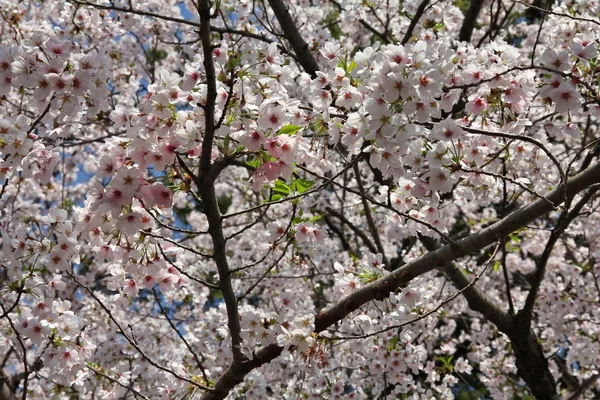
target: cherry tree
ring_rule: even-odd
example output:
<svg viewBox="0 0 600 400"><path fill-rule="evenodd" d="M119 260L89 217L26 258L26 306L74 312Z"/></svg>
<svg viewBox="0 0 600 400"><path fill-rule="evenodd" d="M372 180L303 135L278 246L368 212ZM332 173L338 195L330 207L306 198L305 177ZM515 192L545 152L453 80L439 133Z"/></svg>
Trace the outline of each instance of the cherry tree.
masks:
<svg viewBox="0 0 600 400"><path fill-rule="evenodd" d="M324 399L444 399L455 398L590 399L600 396L600 113L600 3L596 0L541 1L473 0L289 0L0 0L0 399Z"/></svg>

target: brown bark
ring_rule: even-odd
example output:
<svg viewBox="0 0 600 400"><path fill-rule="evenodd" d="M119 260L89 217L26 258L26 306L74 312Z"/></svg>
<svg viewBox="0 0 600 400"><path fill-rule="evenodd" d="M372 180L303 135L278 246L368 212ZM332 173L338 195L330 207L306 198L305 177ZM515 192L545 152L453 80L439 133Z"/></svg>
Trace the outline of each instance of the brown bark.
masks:
<svg viewBox="0 0 600 400"><path fill-rule="evenodd" d="M475 27L477 18L480 12L484 2L484 0L472 0L465 14L465 17L459 33L459 41L470 42L473 31Z"/></svg>
<svg viewBox="0 0 600 400"><path fill-rule="evenodd" d="M563 202L565 190L571 196L600 181L600 162L567 181L566 188L560 187L554 190L545 197L519 209L496 223L453 244L446 245L402 266L386 276L353 292L317 315L315 319L315 332L319 333L338 322L357 309L372 300L385 298L392 292L416 277L437 268L443 267L464 256L481 250L547 213ZM480 292L476 289L464 291L466 296L472 296L469 304L483 314L485 318L495 321L496 326L509 337L515 348L519 373L538 399L556 399L555 383L548 369L547 361L533 331L524 329L518 322L496 307L487 307L485 303L478 304L475 296ZM271 361L282 353L283 348L271 345L257 352L253 359L240 364L234 363L219 379L216 383L214 392L206 393L202 398L206 400L223 399L251 370ZM454 283L460 288L465 278L459 276Z"/></svg>

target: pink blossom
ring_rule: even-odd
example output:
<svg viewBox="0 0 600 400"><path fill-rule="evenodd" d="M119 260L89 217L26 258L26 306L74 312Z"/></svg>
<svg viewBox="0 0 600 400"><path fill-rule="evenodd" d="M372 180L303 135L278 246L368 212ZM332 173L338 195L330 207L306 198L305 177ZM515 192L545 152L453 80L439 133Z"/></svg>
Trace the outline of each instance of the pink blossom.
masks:
<svg viewBox="0 0 600 400"><path fill-rule="evenodd" d="M258 122L258 127L264 130L270 129L274 131L278 130L286 121L285 108L279 104L268 103L260 107Z"/></svg>
<svg viewBox="0 0 600 400"><path fill-rule="evenodd" d="M582 101L581 95L568 83L562 83L559 87L550 92L550 97L554 102L556 111L560 113L564 113L570 110L575 110L581 105Z"/></svg>
<svg viewBox="0 0 600 400"><path fill-rule="evenodd" d="M466 104L465 109L468 113L476 115L480 115L487 109L488 105L487 100L486 102L485 98L480 97L476 97L470 101Z"/></svg>

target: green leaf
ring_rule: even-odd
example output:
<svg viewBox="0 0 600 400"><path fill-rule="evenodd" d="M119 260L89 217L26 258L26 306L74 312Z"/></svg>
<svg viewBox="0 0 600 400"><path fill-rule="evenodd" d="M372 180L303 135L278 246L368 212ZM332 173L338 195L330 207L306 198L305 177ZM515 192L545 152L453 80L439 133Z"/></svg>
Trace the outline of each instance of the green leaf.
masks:
<svg viewBox="0 0 600 400"><path fill-rule="evenodd" d="M500 260L495 260L493 264L493 270L494 272L498 272L500 268L501 264Z"/></svg>
<svg viewBox="0 0 600 400"><path fill-rule="evenodd" d="M226 214L233 201L231 200L233 199L231 195L219 195L217 199L218 206L221 213L222 214Z"/></svg>
<svg viewBox="0 0 600 400"><path fill-rule="evenodd" d="M322 26L327 26L329 30L331 35L336 39L340 39L341 35L342 35L342 31L338 23L339 19L339 11L335 10L330 12L325 18L322 22Z"/></svg>
<svg viewBox="0 0 600 400"><path fill-rule="evenodd" d="M517 233L518 232L514 232L509 235L510 242L509 240L506 244L506 247L507 251L511 252L515 252L520 251L520 241L521 241Z"/></svg>
<svg viewBox="0 0 600 400"><path fill-rule="evenodd" d="M315 183L315 181L309 180L305 180L300 178L298 179L293 180L292 185L292 190L300 194L304 193L312 187Z"/></svg>
<svg viewBox="0 0 600 400"><path fill-rule="evenodd" d="M223 145L223 149L224 153L226 156L229 155L229 150L230 142L231 140L229 135L228 135L224 138Z"/></svg>
<svg viewBox="0 0 600 400"><path fill-rule="evenodd" d="M363 268L363 272L359 273L357 276L363 283L367 284L371 283L375 281L381 277L381 274L375 271L369 271Z"/></svg>
<svg viewBox="0 0 600 400"><path fill-rule="evenodd" d="M191 293L188 293L183 299L182 301L183 303L188 305L192 304L193 296Z"/></svg>
<svg viewBox="0 0 600 400"><path fill-rule="evenodd" d="M148 61L154 63L152 62L157 62L165 59L168 55L167 51L163 50L164 49L156 50L155 48L151 48L147 50L146 55Z"/></svg>
<svg viewBox="0 0 600 400"><path fill-rule="evenodd" d="M9 291L14 292L18 291L20 289L21 281L14 281L9 284Z"/></svg>
<svg viewBox="0 0 600 400"><path fill-rule="evenodd" d="M470 3L470 1L468 0L455 0L454 3L456 7L458 7L464 14L468 10Z"/></svg>
<svg viewBox="0 0 600 400"><path fill-rule="evenodd" d="M347 68L346 72L350 73L357 65L355 61L352 61L348 67Z"/></svg>
<svg viewBox="0 0 600 400"><path fill-rule="evenodd" d="M247 165L255 169L257 169L262 163L262 161L258 158L256 158L252 160L246 162L246 166Z"/></svg>
<svg viewBox="0 0 600 400"><path fill-rule="evenodd" d="M299 130L303 128L302 126L292 125L287 125L278 130L278 134L283 134L292 135L299 131Z"/></svg>
<svg viewBox="0 0 600 400"><path fill-rule="evenodd" d="M441 356L437 358L439 359L437 360L441 361L442 365L440 368L442 372L452 373L453 369L452 361L454 357L454 356L445 357Z"/></svg>
<svg viewBox="0 0 600 400"><path fill-rule="evenodd" d="M396 348L396 346L398 342L398 338L399 337L395 336L390 339L390 343L386 346L386 349L387 351L391 351Z"/></svg>
<svg viewBox="0 0 600 400"><path fill-rule="evenodd" d="M232 154L232 156L234 156L242 152L245 148L245 147L240 145L236 147Z"/></svg>
<svg viewBox="0 0 600 400"><path fill-rule="evenodd" d="M270 200L273 201L277 201L285 198L289 196L290 192L290 188L284 181L280 180L276 180L275 182L275 186L271 191L271 196Z"/></svg>

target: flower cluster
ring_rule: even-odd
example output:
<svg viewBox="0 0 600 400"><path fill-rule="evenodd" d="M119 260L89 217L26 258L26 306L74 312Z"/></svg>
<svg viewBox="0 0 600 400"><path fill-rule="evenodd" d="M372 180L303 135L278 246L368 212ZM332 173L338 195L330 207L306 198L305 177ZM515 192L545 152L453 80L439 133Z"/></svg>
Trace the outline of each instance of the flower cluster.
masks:
<svg viewBox="0 0 600 400"><path fill-rule="evenodd" d="M466 1L266 1L183 1L43 2L32 4L0 0L0 321L1 383L17 397L147 398L196 398L212 392L214 397L340 399L385 398L450 398L483 395L494 399L568 396L597 397L600 356L598 261L600 254L598 195L600 122L598 2L583 0L556 3L550 11L522 3L485 2L473 21ZM536 377L522 365L535 365Z"/></svg>

